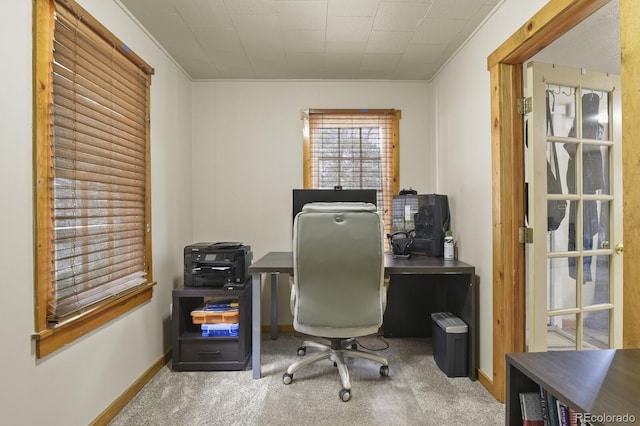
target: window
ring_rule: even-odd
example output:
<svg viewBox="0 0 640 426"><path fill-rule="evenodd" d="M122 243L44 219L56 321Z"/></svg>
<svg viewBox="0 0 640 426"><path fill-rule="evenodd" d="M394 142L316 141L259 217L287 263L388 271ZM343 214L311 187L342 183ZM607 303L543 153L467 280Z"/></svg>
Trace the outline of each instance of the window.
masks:
<svg viewBox="0 0 640 426"><path fill-rule="evenodd" d="M385 232L389 233L391 229L392 196L399 192L399 121L402 113L398 110L308 110L303 112L304 130L304 189L329 189L339 186L345 189L376 189L378 193L378 210L383 216L385 224Z"/></svg>
<svg viewBox="0 0 640 426"><path fill-rule="evenodd" d="M84 10L72 0L35 0L34 61L34 148L36 260L35 293L36 357L41 358L152 297L150 210L149 129L149 92L152 69Z"/></svg>

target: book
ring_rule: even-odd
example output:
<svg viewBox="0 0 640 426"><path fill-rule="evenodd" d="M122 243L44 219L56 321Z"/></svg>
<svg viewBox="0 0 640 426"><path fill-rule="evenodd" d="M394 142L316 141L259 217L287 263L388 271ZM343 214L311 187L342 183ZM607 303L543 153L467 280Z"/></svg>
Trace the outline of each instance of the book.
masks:
<svg viewBox="0 0 640 426"><path fill-rule="evenodd" d="M228 302L211 302L205 303L201 310L211 311L226 310L238 309L240 303L236 301L230 301Z"/></svg>
<svg viewBox="0 0 640 426"><path fill-rule="evenodd" d="M544 426L541 405L540 394L536 392L519 393L523 426Z"/></svg>
<svg viewBox="0 0 640 426"><path fill-rule="evenodd" d="M569 422L570 426L579 426L578 420L576 415L576 411L570 407L569 408Z"/></svg>
<svg viewBox="0 0 640 426"><path fill-rule="evenodd" d="M569 411L568 407L565 403L560 400L557 400L556 405L557 403L557 409L559 421L560 426L570 426L570 422Z"/></svg>
<svg viewBox="0 0 640 426"><path fill-rule="evenodd" d="M549 415L547 396L547 391L541 385L540 388L540 393L539 391L540 396L541 408L544 426L550 426Z"/></svg>
<svg viewBox="0 0 640 426"><path fill-rule="evenodd" d="M557 398L552 394L547 392L547 405L549 412L549 420L550 426L560 426L557 407Z"/></svg>

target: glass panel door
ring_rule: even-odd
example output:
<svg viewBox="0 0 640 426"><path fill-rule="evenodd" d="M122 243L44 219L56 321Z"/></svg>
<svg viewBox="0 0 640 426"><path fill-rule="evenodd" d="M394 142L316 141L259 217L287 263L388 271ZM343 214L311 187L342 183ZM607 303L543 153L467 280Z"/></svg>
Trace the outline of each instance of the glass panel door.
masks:
<svg viewBox="0 0 640 426"><path fill-rule="evenodd" d="M527 71L527 86L533 107L527 118L528 138L529 226L534 228L534 243L528 250L528 347L530 351L580 349L599 349L617 347L621 344L621 258L612 242L622 243L621 211L622 207L621 175L613 173L620 168L620 78L616 76L539 63L529 63Z"/></svg>

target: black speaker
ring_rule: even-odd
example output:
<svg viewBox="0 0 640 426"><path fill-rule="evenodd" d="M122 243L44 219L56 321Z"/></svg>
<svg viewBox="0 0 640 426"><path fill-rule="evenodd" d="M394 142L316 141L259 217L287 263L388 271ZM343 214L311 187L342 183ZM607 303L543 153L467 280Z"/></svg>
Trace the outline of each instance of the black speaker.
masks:
<svg viewBox="0 0 640 426"><path fill-rule="evenodd" d="M450 213L448 203L448 196L439 194L428 194L417 196L421 198L421 204L414 216L414 245L413 250L417 253L422 253L432 257L442 257L444 253L444 240L445 232L450 228Z"/></svg>

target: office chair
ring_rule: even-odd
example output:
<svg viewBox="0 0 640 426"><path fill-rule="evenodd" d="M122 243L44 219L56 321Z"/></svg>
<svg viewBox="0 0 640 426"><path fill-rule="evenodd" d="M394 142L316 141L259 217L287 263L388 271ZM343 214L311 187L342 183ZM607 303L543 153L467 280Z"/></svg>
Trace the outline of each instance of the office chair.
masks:
<svg viewBox="0 0 640 426"><path fill-rule="evenodd" d="M384 275L383 222L372 203L311 203L306 205L294 220L294 233L293 250L294 272L292 278L291 305L294 329L299 332L329 340L329 345L306 340L298 350L298 356L304 356L307 349L319 350L292 364L283 375L283 384L290 384L296 371L312 363L325 359L331 360L338 369L342 385L339 396L345 402L351 398L351 384L345 358L363 358L382 364L379 371L382 376L389 376L388 360L383 357L359 350L355 338L377 333L383 321L388 281Z"/></svg>

